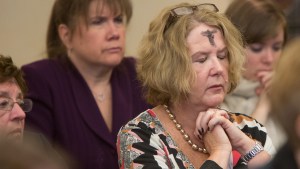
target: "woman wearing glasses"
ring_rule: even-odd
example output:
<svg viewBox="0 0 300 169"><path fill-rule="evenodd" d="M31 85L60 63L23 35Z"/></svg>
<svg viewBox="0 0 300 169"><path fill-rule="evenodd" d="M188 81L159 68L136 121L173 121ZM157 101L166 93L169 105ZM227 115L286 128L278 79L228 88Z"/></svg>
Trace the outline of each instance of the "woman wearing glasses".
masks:
<svg viewBox="0 0 300 169"><path fill-rule="evenodd" d="M16 141L22 141L23 139L24 128L25 118L25 112L29 112L32 107L32 101L29 99L24 99L24 94L26 90L26 86L20 70L13 63L11 58L6 56L0 55L0 137L8 138L8 139Z"/></svg>
<svg viewBox="0 0 300 169"><path fill-rule="evenodd" d="M241 35L226 17L218 13L215 4L202 4L194 6L188 3L184 3L164 9L150 24L149 31L142 41L139 53L140 59L138 63L138 76L144 86L148 102L157 107L147 110L121 128L117 142L120 168L227 168L252 167L265 163L274 152L274 148L264 128L256 120L244 115L231 113L218 108L219 104L223 102L225 95L236 87L238 79L241 73L244 57Z"/></svg>
<svg viewBox="0 0 300 169"><path fill-rule="evenodd" d="M23 98L27 88L20 69L14 65L14 64L10 56L4 56L0 54L0 151L0 168L23 168L21 169L30 168L45 168L68 169L70 161L65 161L68 157L61 155L62 151L58 151L52 148L45 138L40 133L24 132L24 126L26 113L31 111L33 104L31 100Z"/></svg>

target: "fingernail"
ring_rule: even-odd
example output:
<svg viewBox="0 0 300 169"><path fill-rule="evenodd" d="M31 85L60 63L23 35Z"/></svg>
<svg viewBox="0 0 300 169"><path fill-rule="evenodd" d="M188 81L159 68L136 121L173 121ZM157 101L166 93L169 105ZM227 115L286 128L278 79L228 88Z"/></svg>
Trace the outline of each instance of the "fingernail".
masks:
<svg viewBox="0 0 300 169"><path fill-rule="evenodd" d="M198 137L201 141L202 139L202 135L198 135Z"/></svg>
<svg viewBox="0 0 300 169"><path fill-rule="evenodd" d="M199 134L202 135L204 134L198 129Z"/></svg>

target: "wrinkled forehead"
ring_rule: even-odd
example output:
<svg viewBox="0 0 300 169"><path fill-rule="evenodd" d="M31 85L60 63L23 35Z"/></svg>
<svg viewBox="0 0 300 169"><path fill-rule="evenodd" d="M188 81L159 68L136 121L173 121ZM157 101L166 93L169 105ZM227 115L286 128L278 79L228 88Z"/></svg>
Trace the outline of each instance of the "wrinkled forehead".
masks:
<svg viewBox="0 0 300 169"><path fill-rule="evenodd" d="M215 27L216 26L211 26L204 23L200 23L196 25L195 26L189 33L187 39L187 41L189 44L197 42L203 42L201 43L208 42L213 46L216 46L216 42L218 42L219 45L225 45L223 39L223 35L219 28Z"/></svg>
<svg viewBox="0 0 300 169"><path fill-rule="evenodd" d="M122 14L124 12L123 8L120 3L115 2L117 1L105 0L92 0L89 5L88 9L88 13L89 15L94 14L101 15L103 14L118 15Z"/></svg>
<svg viewBox="0 0 300 169"><path fill-rule="evenodd" d="M15 79L10 79L10 80L3 82L0 83L0 97L18 98L24 97L23 96L22 92L18 84Z"/></svg>
<svg viewBox="0 0 300 169"><path fill-rule="evenodd" d="M121 6L121 4L116 2L116 0L110 1L112 0L91 0L85 7L81 7L81 12L76 14L78 16L73 18L75 22L84 22L87 26L90 19L90 18L100 16L113 16L126 15L124 7Z"/></svg>

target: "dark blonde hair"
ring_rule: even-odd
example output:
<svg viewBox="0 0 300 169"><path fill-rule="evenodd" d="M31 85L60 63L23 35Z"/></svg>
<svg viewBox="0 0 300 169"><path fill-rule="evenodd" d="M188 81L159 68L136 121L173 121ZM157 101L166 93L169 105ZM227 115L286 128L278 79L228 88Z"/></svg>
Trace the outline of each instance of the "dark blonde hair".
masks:
<svg viewBox="0 0 300 169"><path fill-rule="evenodd" d="M65 24L71 30L71 34L73 34L78 25L80 18L87 24L89 6L92 1L98 1L99 11L106 4L115 15L120 14L125 16L127 24L130 20L132 15L132 5L130 0L55 0L48 25L47 38L46 42L47 52L48 58L53 58L64 57L67 53L66 47L64 45L59 36L58 29L59 24Z"/></svg>
<svg viewBox="0 0 300 169"><path fill-rule="evenodd" d="M186 41L186 39L190 31L198 25L202 23L215 27L221 31L224 37L224 40L228 50L229 60L229 77L230 87L229 91L232 91L237 85L241 72L244 61L244 50L242 44L242 39L239 32L225 16L219 13L207 10L197 10L192 14L181 16L164 32L165 25L167 24L171 9L182 6L190 6L193 4L185 3L180 4L165 8L150 24L148 32L142 40L139 50L139 58L137 67L138 77L142 82L146 93L146 97L149 103L154 105L163 104L167 104L170 102L175 102L187 97L191 91L191 84L195 79L195 73L191 67L192 62Z"/></svg>
<svg viewBox="0 0 300 169"><path fill-rule="evenodd" d="M272 83L272 87L269 93L270 97L271 107L271 116L275 117L275 118L283 127L288 136L288 141L295 147L300 148L299 139L296 133L295 128L295 121L300 114L300 106L299 102L300 98L300 81L299 77L300 67L300 38L290 41L283 51L282 56L276 68L276 72Z"/></svg>
<svg viewBox="0 0 300 169"><path fill-rule="evenodd" d="M27 91L27 87L21 71L13 62L11 57L9 56L5 56L0 54L0 83L3 83L8 81L12 79L16 80L17 85L19 86L23 94L24 95Z"/></svg>
<svg viewBox="0 0 300 169"><path fill-rule="evenodd" d="M287 35L287 26L286 20L284 14L280 8L276 4L270 0L234 0L228 7L225 14L240 31L244 37L245 43L248 44L254 43L261 42L272 37L276 36L278 32L278 27L281 26L284 31L284 42L286 41Z"/></svg>

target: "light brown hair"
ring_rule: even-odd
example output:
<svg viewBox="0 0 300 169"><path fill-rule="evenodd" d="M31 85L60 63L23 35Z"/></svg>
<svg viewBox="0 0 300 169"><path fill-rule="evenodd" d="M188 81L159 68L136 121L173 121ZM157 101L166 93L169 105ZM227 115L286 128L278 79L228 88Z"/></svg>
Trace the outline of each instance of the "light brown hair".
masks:
<svg viewBox="0 0 300 169"><path fill-rule="evenodd" d="M284 42L286 41L287 35L287 25L283 11L273 2L270 0L234 0L228 7L225 12L225 14L240 31L244 37L245 43L248 44L261 42L277 35L278 29L281 25L284 31Z"/></svg>

